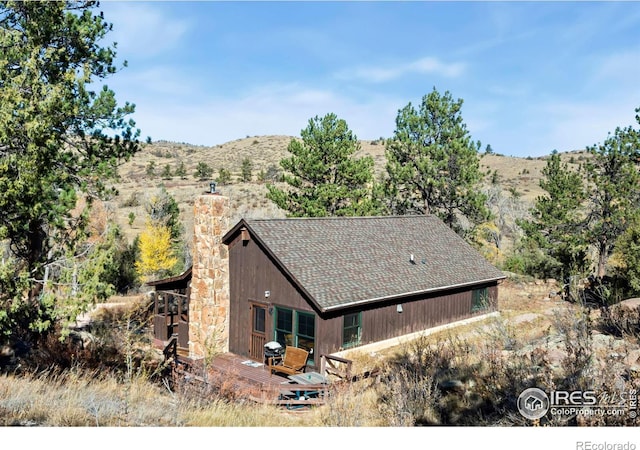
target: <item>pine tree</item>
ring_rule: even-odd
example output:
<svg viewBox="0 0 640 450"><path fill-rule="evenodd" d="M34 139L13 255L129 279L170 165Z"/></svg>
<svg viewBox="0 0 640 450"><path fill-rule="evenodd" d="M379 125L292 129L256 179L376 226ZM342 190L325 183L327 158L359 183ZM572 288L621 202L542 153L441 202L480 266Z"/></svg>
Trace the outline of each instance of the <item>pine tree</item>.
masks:
<svg viewBox="0 0 640 450"><path fill-rule="evenodd" d="M231 174L229 170L225 168L220 168L218 177L216 181L221 185L225 185L230 183L231 181Z"/></svg>
<svg viewBox="0 0 640 450"><path fill-rule="evenodd" d="M169 164L166 164L161 174L161 177L166 180L172 179L173 175L172 176L171 168Z"/></svg>
<svg viewBox="0 0 640 450"><path fill-rule="evenodd" d="M208 164L203 162L199 162L196 167L195 174L194 172L194 177L200 181L202 181L207 180L211 178L213 174L213 170Z"/></svg>
<svg viewBox="0 0 640 450"><path fill-rule="evenodd" d="M147 165L145 171L146 175L150 178L154 178L156 174L155 171L155 161L151 160Z"/></svg>
<svg viewBox="0 0 640 450"><path fill-rule="evenodd" d="M292 216L300 217L337 216L355 216L378 214L379 206L373 194L373 160L370 156L358 158L353 156L361 149L356 136L349 129L346 122L330 112L321 119L317 116L309 120L308 126L301 131L301 140L292 139L287 148L292 157L282 159L280 163L285 172L283 179L289 188L282 189L273 184L267 184L268 192L267 197Z"/></svg>
<svg viewBox="0 0 640 450"><path fill-rule="evenodd" d="M241 179L243 182L247 182L251 181L253 164L251 160L248 157L243 159L241 167Z"/></svg>
<svg viewBox="0 0 640 450"><path fill-rule="evenodd" d="M87 197L86 209L96 197L113 193L105 183L116 175L118 163L139 151L138 131L129 116L135 111L133 105L118 107L114 92L100 84L103 79L116 72L114 48L102 46L111 27L96 10L96 2L53 1L39 2L6 1L0 3L0 228L0 241L7 241L11 252L0 263L0 334L37 338L57 319L56 302L45 302L45 274L49 281L58 274L51 265L79 256L73 249L86 235L89 212L77 214L76 206L82 197Z"/></svg>
<svg viewBox="0 0 640 450"><path fill-rule="evenodd" d="M472 224L483 223L490 215L486 205L486 196L479 190L483 175L479 168L478 145L472 142L461 115L462 99L454 101L448 90L443 96L435 89L423 98L418 111L410 103L398 112L394 136L386 142L387 178L385 192L391 214L437 214L448 226L463 234L462 217Z"/></svg>
<svg viewBox="0 0 640 450"><path fill-rule="evenodd" d="M581 231L584 218L584 202L586 198L586 192L581 173L569 170L567 163L562 163L560 155L554 149L542 171L543 177L540 181L540 187L547 193L537 198L531 211L533 219L517 221L525 233L525 241L521 243L521 250L527 249L526 258L538 260L537 267L531 267L532 275L558 278L583 271L586 266L588 243ZM539 253L535 257L532 253Z"/></svg>
<svg viewBox="0 0 640 450"><path fill-rule="evenodd" d="M185 180L187 176L187 173L184 161L180 161L180 163L174 172L175 176L179 177L180 179Z"/></svg>
<svg viewBox="0 0 640 450"><path fill-rule="evenodd" d="M636 158L640 149L640 139L639 132L630 127L622 129L617 127L613 135L609 135L603 144L596 145L586 148L592 156L586 163L584 169L586 178L590 184L589 201L587 208L588 214L585 227L588 241L594 245L598 255L596 275L601 278L606 274L607 261L614 249L616 241L636 219L640 213L638 209L640 201L640 177L636 163Z"/></svg>

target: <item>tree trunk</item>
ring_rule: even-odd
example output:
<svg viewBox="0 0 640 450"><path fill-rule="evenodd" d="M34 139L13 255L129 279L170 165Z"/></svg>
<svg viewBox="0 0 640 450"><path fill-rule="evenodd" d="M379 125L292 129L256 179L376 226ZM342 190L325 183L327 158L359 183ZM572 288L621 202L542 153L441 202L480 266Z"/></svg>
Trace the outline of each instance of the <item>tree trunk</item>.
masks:
<svg viewBox="0 0 640 450"><path fill-rule="evenodd" d="M598 258L597 277L601 279L606 275L606 265L608 257L608 246L605 240L599 243L598 252Z"/></svg>
<svg viewBox="0 0 640 450"><path fill-rule="evenodd" d="M27 266L31 277L37 280L41 278L42 272L42 257L44 250L46 235L40 221L34 220L29 225L28 237L29 239L29 248L27 258ZM35 303L38 299L43 286L41 282L35 282L29 292L29 299L31 303Z"/></svg>

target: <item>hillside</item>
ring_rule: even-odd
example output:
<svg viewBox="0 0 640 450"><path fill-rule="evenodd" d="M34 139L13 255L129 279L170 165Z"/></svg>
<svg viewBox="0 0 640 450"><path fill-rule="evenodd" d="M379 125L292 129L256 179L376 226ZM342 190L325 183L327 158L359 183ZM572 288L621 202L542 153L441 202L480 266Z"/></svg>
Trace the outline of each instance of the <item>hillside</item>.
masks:
<svg viewBox="0 0 640 450"><path fill-rule="evenodd" d="M145 218L143 205L146 198L163 185L180 205L181 214L188 240L192 226L192 206L194 197L208 189L208 181L199 181L193 177L198 163L204 162L214 169L213 179L217 177L220 167L229 170L232 175L232 184L217 187L219 191L230 198L233 212L232 223L243 217L258 218L284 217L285 213L266 199L266 189L264 184L257 181L259 171L267 171L270 166L279 168L279 161L287 155L287 146L292 138L288 136L254 136L211 147L161 141L144 145L143 149L130 160L122 165L119 171L121 178L115 185L120 195L111 202L113 214L129 238L136 236L143 229ZM498 172L499 184L505 196L511 196L514 189L519 193L525 209L542 191L538 185L546 158L521 158L491 154L481 156L481 169L487 173ZM376 174L384 171L385 161L384 146L380 141L361 141L360 155L370 155L374 158ZM253 163L253 181L246 183L238 181L243 158L249 158ZM180 162L184 162L187 174L186 179L175 177L164 179L160 176L166 165L174 173ZM563 160L578 163L586 156L579 152L563 153ZM155 176L148 176L147 168L152 162L155 166ZM136 215L133 221L129 226L129 213ZM491 177L487 175L487 186Z"/></svg>

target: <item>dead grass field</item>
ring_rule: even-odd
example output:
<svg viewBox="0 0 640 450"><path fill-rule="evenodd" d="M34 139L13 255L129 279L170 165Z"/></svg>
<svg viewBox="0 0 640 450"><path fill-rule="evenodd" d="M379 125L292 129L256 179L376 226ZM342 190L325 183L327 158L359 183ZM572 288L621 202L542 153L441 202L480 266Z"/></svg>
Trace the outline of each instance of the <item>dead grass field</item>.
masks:
<svg viewBox="0 0 640 450"><path fill-rule="evenodd" d="M182 221L185 227L186 239L190 239L193 217L192 205L195 196L208 190L210 180L196 180L193 175L199 162L206 163L215 171L212 178L216 179L221 168L231 171L231 184L217 186L219 191L230 198L233 214L232 223L242 218L282 218L286 214L267 199L265 184L258 182L259 171L266 171L272 166L280 169L279 161L288 156L287 147L293 137L276 135L247 137L211 147L161 141L144 145L142 150L129 161L120 166L120 179L114 186L120 194L108 203L113 217L130 240L142 231L145 220L144 204L145 198L164 187L175 199L180 207ZM510 190L516 190L525 204L531 204L535 198L543 193L539 186L541 171L545 164L545 158L524 158L482 154L480 164L484 173L498 172L500 185L506 197L511 195ZM361 150L357 156L369 155L373 157L377 175L383 173L386 161L384 144L379 141L361 141ZM242 162L246 157L253 163L252 180L245 183L239 181ZM182 179L175 176L164 180L160 175L167 165L173 174L180 163L184 163L187 175ZM572 167L576 167L585 157L582 152L563 153L563 160L573 162ZM155 176L149 176L145 171L152 162L155 166ZM130 225L130 214L134 215ZM486 183L491 179L488 175Z"/></svg>
<svg viewBox="0 0 640 450"><path fill-rule="evenodd" d="M533 355L542 351L547 370L563 371L565 362L571 359L565 347L574 343L558 329L558 317L571 326L580 313L580 307L549 294L558 290L554 282L509 278L499 287L499 316L435 333L373 354L362 354L355 358L355 372L375 367L381 369L382 381L372 378L345 385L334 391L325 405L311 409L291 410L227 399L215 395L207 397L170 390L157 381L151 382L145 372L134 371L129 375L100 370L67 369L61 372L53 369L36 370L19 376L8 373L0 376L0 425L73 427L122 426L148 427L380 427L413 425L410 420L420 418L432 424L455 424L459 421L472 420L481 405L493 404L492 408L505 408L503 395L516 398L527 378L535 375ZM637 339L617 339L593 331L593 376L602 377L602 389L610 389L625 369L615 358L617 353L626 357L640 354ZM437 371L403 381L393 377L399 363L419 368L431 365ZM492 425L531 425L515 413ZM460 387L460 392L449 392L443 387L448 384ZM640 377L626 382L628 386L640 387ZM129 297L119 297L117 303L132 303ZM405 388L410 388L417 397L411 397ZM383 399L391 393L397 400ZM476 425L482 425L484 419L478 418ZM591 422L586 425L607 424Z"/></svg>

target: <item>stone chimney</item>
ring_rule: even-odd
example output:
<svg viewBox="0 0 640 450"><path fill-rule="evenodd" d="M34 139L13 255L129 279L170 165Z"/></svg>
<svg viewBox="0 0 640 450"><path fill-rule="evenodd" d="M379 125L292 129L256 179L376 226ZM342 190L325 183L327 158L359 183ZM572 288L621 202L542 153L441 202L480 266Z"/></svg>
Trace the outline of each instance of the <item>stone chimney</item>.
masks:
<svg viewBox="0 0 640 450"><path fill-rule="evenodd" d="M230 304L229 283L229 266L228 249L222 242L222 237L230 228L230 204L228 198L216 193L199 195L194 202L194 224L191 290L189 308L189 355L193 358L209 357L216 353L229 351L229 308Z"/></svg>

